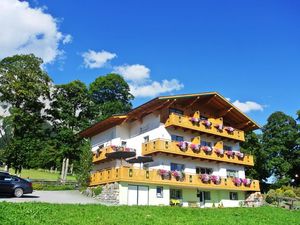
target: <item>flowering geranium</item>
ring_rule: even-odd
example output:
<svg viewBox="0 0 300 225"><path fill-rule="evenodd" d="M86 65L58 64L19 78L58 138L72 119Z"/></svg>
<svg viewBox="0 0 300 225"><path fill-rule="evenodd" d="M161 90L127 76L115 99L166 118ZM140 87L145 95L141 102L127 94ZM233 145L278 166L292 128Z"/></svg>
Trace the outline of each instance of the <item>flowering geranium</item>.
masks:
<svg viewBox="0 0 300 225"><path fill-rule="evenodd" d="M224 150L222 149L215 149L215 153L218 155L224 155Z"/></svg>
<svg viewBox="0 0 300 225"><path fill-rule="evenodd" d="M200 150L200 145L198 144L190 144L190 148L195 152L199 152Z"/></svg>
<svg viewBox="0 0 300 225"><path fill-rule="evenodd" d="M224 130L223 129L223 125L221 124L216 124L215 127L216 128L220 131Z"/></svg>
<svg viewBox="0 0 300 225"><path fill-rule="evenodd" d="M201 174L200 177L201 181L205 183L209 182L210 180L210 176L207 174Z"/></svg>
<svg viewBox="0 0 300 225"><path fill-rule="evenodd" d="M239 159L243 159L245 155L243 154L245 153L237 152L235 154Z"/></svg>
<svg viewBox="0 0 300 225"><path fill-rule="evenodd" d="M211 175L210 178L211 181L215 184L220 184L221 183L221 179L220 176L215 175Z"/></svg>
<svg viewBox="0 0 300 225"><path fill-rule="evenodd" d="M177 180L183 180L185 176L184 172L175 170L176 171L172 171L171 173L173 177Z"/></svg>
<svg viewBox="0 0 300 225"><path fill-rule="evenodd" d="M197 124L201 123L200 122L200 119L198 118L192 117L189 119L192 123Z"/></svg>
<svg viewBox="0 0 300 225"><path fill-rule="evenodd" d="M234 152L232 151L226 151L225 154L230 157L233 157L234 156Z"/></svg>
<svg viewBox="0 0 300 225"><path fill-rule="evenodd" d="M202 150L207 153L211 152L212 150L213 149L209 146L202 146L201 149Z"/></svg>
<svg viewBox="0 0 300 225"><path fill-rule="evenodd" d="M177 143L177 145L180 149L184 151L188 149L188 143L184 141L181 141Z"/></svg>
<svg viewBox="0 0 300 225"><path fill-rule="evenodd" d="M252 181L252 180L248 178L244 178L243 180L242 178L242 183L246 186L250 186Z"/></svg>
<svg viewBox="0 0 300 225"><path fill-rule="evenodd" d="M206 127L211 127L212 124L213 123L207 120L204 120L203 123Z"/></svg>
<svg viewBox="0 0 300 225"><path fill-rule="evenodd" d="M227 127L224 129L230 133L233 133L235 129L232 127Z"/></svg>
<svg viewBox="0 0 300 225"><path fill-rule="evenodd" d="M236 186L240 186L242 182L242 179L235 177L232 179L232 181Z"/></svg>
<svg viewBox="0 0 300 225"><path fill-rule="evenodd" d="M171 172L167 170L163 169L159 169L158 172L159 175L164 179L170 179L171 177Z"/></svg>

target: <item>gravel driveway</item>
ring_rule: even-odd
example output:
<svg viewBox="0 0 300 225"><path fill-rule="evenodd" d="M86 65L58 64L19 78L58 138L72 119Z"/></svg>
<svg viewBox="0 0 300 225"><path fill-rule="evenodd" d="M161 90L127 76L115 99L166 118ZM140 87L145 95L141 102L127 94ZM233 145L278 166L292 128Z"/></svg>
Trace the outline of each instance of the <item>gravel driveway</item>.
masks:
<svg viewBox="0 0 300 225"><path fill-rule="evenodd" d="M95 199L87 197L83 195L78 191L35 191L31 194L27 194L20 198L8 197L0 197L0 202L4 201L9 202L39 202L54 203L58 203L79 204L100 204L100 202Z"/></svg>

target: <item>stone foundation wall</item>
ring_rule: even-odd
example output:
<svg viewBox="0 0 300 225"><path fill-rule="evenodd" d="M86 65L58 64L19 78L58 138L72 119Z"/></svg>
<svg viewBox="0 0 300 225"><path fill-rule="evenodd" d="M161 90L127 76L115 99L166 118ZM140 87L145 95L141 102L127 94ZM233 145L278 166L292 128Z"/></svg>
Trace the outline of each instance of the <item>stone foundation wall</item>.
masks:
<svg viewBox="0 0 300 225"><path fill-rule="evenodd" d="M110 183L112 184L107 184L100 187L102 187L102 191L100 195L96 196L95 198L99 199L100 201L104 203L113 205L117 205L120 203L119 200L119 184L117 183Z"/></svg>

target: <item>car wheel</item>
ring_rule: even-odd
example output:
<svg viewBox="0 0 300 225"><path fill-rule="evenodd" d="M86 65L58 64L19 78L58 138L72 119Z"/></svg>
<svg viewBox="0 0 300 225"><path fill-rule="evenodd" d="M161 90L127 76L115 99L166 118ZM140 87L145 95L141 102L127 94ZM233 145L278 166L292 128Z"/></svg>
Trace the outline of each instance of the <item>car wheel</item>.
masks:
<svg viewBox="0 0 300 225"><path fill-rule="evenodd" d="M23 189L21 188L16 188L14 191L14 196L18 198L22 196L23 194Z"/></svg>

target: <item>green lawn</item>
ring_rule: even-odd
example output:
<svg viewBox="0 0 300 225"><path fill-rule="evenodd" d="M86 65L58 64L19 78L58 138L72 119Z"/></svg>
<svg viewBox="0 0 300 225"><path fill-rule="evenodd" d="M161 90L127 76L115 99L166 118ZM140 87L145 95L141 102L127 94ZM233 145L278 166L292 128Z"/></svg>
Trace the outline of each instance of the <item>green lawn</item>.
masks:
<svg viewBox="0 0 300 225"><path fill-rule="evenodd" d="M51 173L46 171L42 171L33 169L23 169L21 173L21 177L25 178L36 179L53 180L53 181L57 180L60 176L60 174L56 173ZM74 176L67 176L67 180L72 180L70 181L76 180ZM13 174L14 172L13 168L12 170L11 168L10 173ZM0 168L0 169L4 169L2 168Z"/></svg>
<svg viewBox="0 0 300 225"><path fill-rule="evenodd" d="M47 225L60 224L78 224L86 225L103 224L108 225L112 224L125 225L132 225L137 224L141 225L170 224L182 224L213 225L217 224L224 225L298 225L300 224L300 211L289 211L284 209L267 207L255 208L224 208L220 209L216 208L210 209L170 207L142 207L114 206L109 207L98 205L64 205L40 203L0 203L0 225L16 224L33 225L43 224Z"/></svg>

